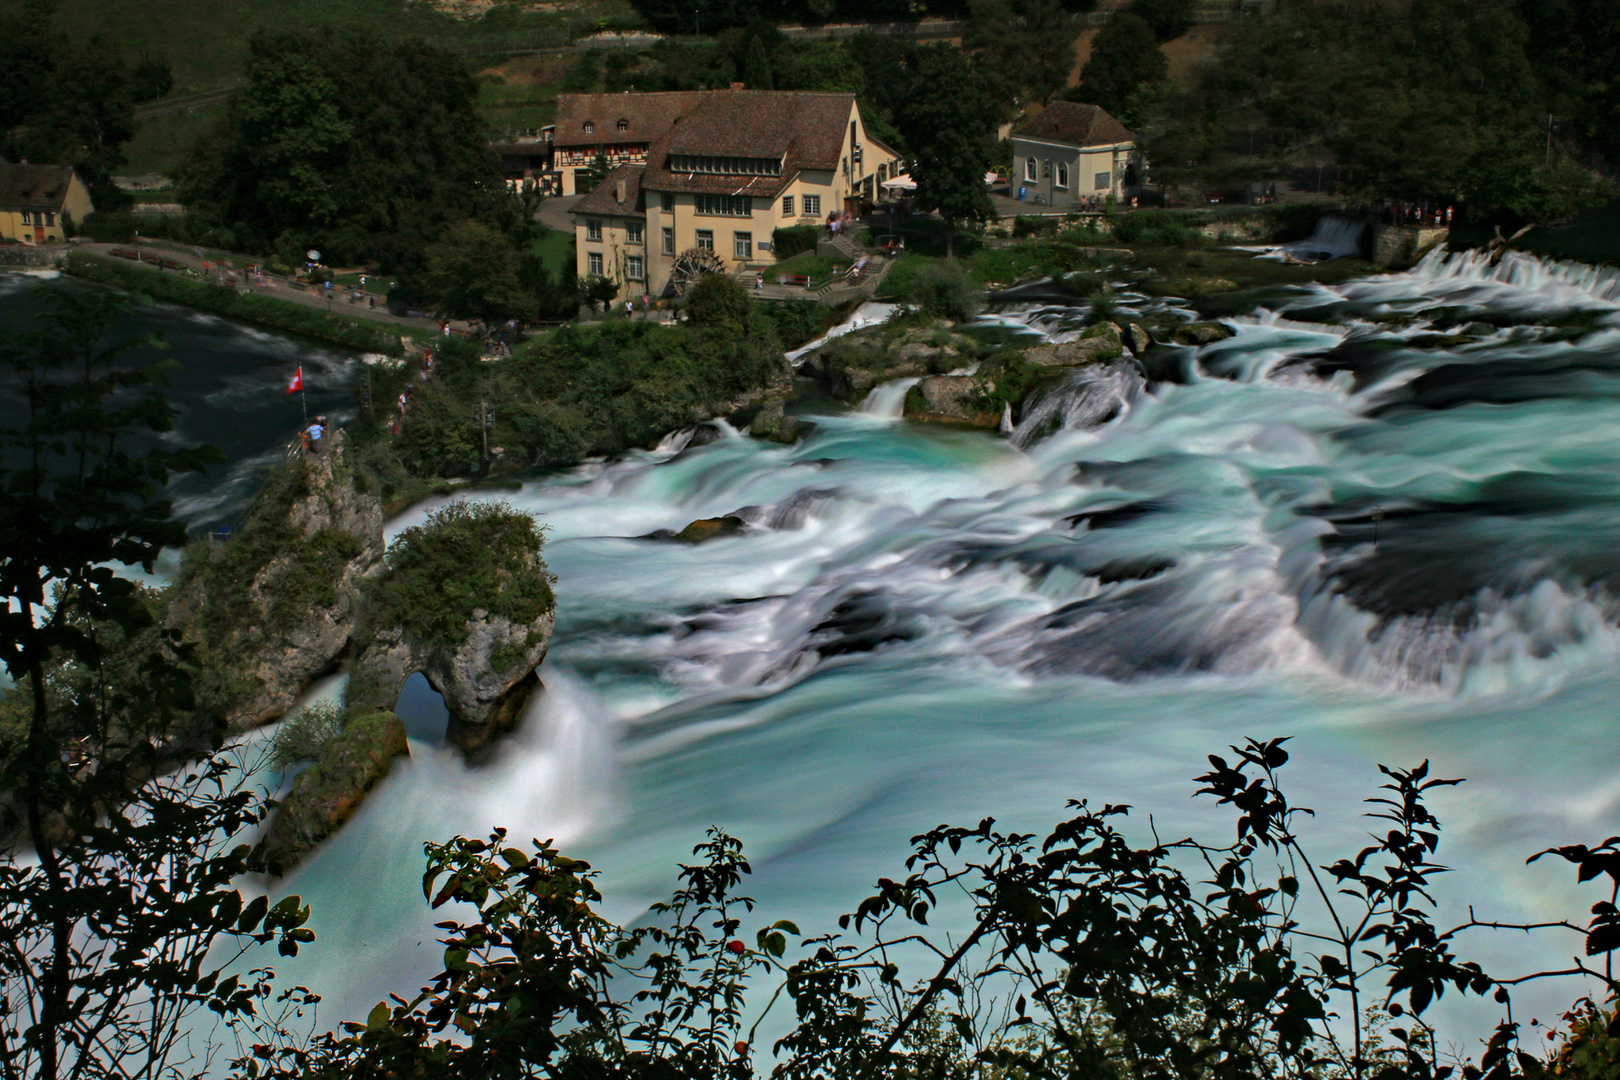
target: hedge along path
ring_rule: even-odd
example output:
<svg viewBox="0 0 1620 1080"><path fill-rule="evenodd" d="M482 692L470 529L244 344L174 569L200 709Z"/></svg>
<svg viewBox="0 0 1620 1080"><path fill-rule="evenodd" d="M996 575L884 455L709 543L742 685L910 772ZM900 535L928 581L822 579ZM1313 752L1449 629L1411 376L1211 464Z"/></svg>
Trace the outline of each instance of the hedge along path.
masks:
<svg viewBox="0 0 1620 1080"><path fill-rule="evenodd" d="M274 330L288 332L363 352L373 352L395 357L405 354L400 334L366 320L347 317L260 294L240 292L234 288L125 263L112 258L75 251L67 256L66 271L77 277L138 292L154 298Z"/></svg>

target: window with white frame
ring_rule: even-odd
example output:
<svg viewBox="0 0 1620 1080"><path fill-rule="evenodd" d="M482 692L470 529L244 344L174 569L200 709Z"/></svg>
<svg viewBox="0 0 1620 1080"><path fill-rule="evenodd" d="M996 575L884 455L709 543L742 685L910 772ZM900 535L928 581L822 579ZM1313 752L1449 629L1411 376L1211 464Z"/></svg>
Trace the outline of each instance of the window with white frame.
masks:
<svg viewBox="0 0 1620 1080"><path fill-rule="evenodd" d="M32 212L25 210L21 212L21 225L28 226L32 224Z"/></svg>
<svg viewBox="0 0 1620 1080"><path fill-rule="evenodd" d="M784 217L792 217L794 214L794 196L787 195L782 197L782 207L781 212Z"/></svg>
<svg viewBox="0 0 1620 1080"><path fill-rule="evenodd" d="M1068 165L1064 162L1058 162L1056 165L1055 178L1055 187L1069 188L1069 172Z"/></svg>
<svg viewBox="0 0 1620 1080"><path fill-rule="evenodd" d="M1038 181L1039 177L1039 166L1036 158L1032 156L1026 158L1025 167L1025 180L1032 183Z"/></svg>
<svg viewBox="0 0 1620 1080"><path fill-rule="evenodd" d="M598 252L589 252L587 256L588 274L592 276L601 276L603 273L603 255Z"/></svg>
<svg viewBox="0 0 1620 1080"><path fill-rule="evenodd" d="M740 260L748 260L752 258L753 252L752 234L748 232L735 232L734 237L734 258Z"/></svg>
<svg viewBox="0 0 1620 1080"><path fill-rule="evenodd" d="M675 253L675 230L671 227L664 227L662 230L662 254L671 255Z"/></svg>
<svg viewBox="0 0 1620 1080"><path fill-rule="evenodd" d="M1111 188L1111 172L1101 172L1096 174L1095 179L1095 188L1100 190Z"/></svg>
<svg viewBox="0 0 1620 1080"><path fill-rule="evenodd" d="M751 199L747 196L719 195L708 195L700 194L695 196L696 208L697 213L707 215L734 216L751 216Z"/></svg>
<svg viewBox="0 0 1620 1080"><path fill-rule="evenodd" d="M644 268L644 259L640 256L632 255L626 257L626 277L631 280L641 280L645 277Z"/></svg>
<svg viewBox="0 0 1620 1080"><path fill-rule="evenodd" d="M806 194L802 198L804 215L809 216L819 216L821 199L819 195Z"/></svg>
<svg viewBox="0 0 1620 1080"><path fill-rule="evenodd" d="M589 241L598 242L602 240L602 222L597 219L587 219L586 224L586 239Z"/></svg>
<svg viewBox="0 0 1620 1080"><path fill-rule="evenodd" d="M590 121L586 121L583 125L583 131L588 134L590 133L594 133L594 123Z"/></svg>
<svg viewBox="0 0 1620 1080"><path fill-rule="evenodd" d="M698 249L712 252L714 249L714 234L712 230L696 230L695 245Z"/></svg>
<svg viewBox="0 0 1620 1080"><path fill-rule="evenodd" d="M643 226L641 222L629 221L626 226L626 239L628 244L643 244Z"/></svg>

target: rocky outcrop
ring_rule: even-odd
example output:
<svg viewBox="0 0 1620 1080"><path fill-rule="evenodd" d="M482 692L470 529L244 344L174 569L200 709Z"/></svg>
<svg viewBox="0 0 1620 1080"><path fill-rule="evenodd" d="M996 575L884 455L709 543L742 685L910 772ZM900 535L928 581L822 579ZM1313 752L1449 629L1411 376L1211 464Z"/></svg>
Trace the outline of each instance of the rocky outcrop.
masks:
<svg viewBox="0 0 1620 1080"><path fill-rule="evenodd" d="M283 873L352 818L367 794L387 775L397 758L410 756L404 723L389 711L351 718L342 733L322 748L316 761L297 776L260 848L272 873Z"/></svg>
<svg viewBox="0 0 1620 1080"><path fill-rule="evenodd" d="M1042 345L1026 350L1025 357L1030 362L1050 367L1070 367L1106 362L1119 358L1125 351L1119 328L1111 322L1101 322L1087 329L1080 338L1072 341Z"/></svg>
<svg viewBox="0 0 1620 1080"><path fill-rule="evenodd" d="M1139 323L1131 322L1122 331L1122 340L1131 353L1139 357L1143 355L1153 347L1153 339L1147 330Z"/></svg>
<svg viewBox="0 0 1620 1080"><path fill-rule="evenodd" d="M1234 332L1224 325L1216 322L1193 322L1176 327L1170 335L1175 344L1190 346L1206 345L1232 337Z"/></svg>
<svg viewBox="0 0 1620 1080"><path fill-rule="evenodd" d="M538 681L535 672L545 658L554 626L554 614L550 611L531 623L521 624L479 610L468 626L465 640L453 647L415 639L400 626L373 629L358 649L351 669L348 699L351 712L393 709L409 676L420 672L441 696L449 714L447 740L471 757L513 729Z"/></svg>
<svg viewBox="0 0 1620 1080"><path fill-rule="evenodd" d="M720 517L697 519L678 531L662 529L638 538L650 540L664 540L695 544L724 536L737 535L745 530L746 522L740 517L733 514Z"/></svg>
<svg viewBox="0 0 1620 1080"><path fill-rule="evenodd" d="M426 522L398 535L386 566L366 588L365 626L356 638L346 699L351 716L393 710L407 678L421 672L442 697L449 713L448 741L473 756L511 730L539 679L534 675L548 649L556 617L552 581L541 554L542 537L533 519L501 504L451 503L430 514Z"/></svg>
<svg viewBox="0 0 1620 1080"><path fill-rule="evenodd" d="M979 353L976 342L951 330L947 323L941 322L925 327L904 327L876 326L836 338L805 358L799 368L800 374L820 379L836 398L856 403L878 384L898 378L945 374L972 364Z"/></svg>
<svg viewBox="0 0 1620 1080"><path fill-rule="evenodd" d="M904 417L913 420L962 424L976 427L995 428L1000 422L1002 409L991 398L996 386L990 380L972 376L958 376L946 375L923 378L907 393L904 405Z"/></svg>
<svg viewBox="0 0 1620 1080"><path fill-rule="evenodd" d="M380 499L358 483L342 432L334 429L321 453L300 455L269 480L241 529L229 541L202 549L186 558L165 621L201 649L204 670L197 689L204 709L222 717L233 731L251 729L283 715L316 678L334 669L348 645L359 617L359 582L379 565L384 555L383 511Z"/></svg>

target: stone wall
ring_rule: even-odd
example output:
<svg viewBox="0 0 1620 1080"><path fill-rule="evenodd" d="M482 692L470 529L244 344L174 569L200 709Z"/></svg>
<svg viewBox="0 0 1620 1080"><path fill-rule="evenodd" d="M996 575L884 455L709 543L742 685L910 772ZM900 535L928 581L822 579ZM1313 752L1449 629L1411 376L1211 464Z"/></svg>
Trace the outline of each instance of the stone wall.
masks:
<svg viewBox="0 0 1620 1080"><path fill-rule="evenodd" d="M1420 256L1436 246L1445 243L1449 238L1449 227L1380 224L1375 227L1373 243L1373 262L1380 267L1404 267L1415 263Z"/></svg>

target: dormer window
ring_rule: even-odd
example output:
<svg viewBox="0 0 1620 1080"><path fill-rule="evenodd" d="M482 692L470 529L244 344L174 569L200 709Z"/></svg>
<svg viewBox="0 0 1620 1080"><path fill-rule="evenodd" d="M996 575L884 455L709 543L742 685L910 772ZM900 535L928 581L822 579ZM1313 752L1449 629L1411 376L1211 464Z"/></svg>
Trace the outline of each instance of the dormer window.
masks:
<svg viewBox="0 0 1620 1080"><path fill-rule="evenodd" d="M594 133L594 123L591 121L586 121L583 125L583 129L584 133L589 134Z"/></svg>
<svg viewBox="0 0 1620 1080"><path fill-rule="evenodd" d="M629 123L627 119L622 118L616 121L616 129L619 131L627 131L629 127Z"/></svg>

